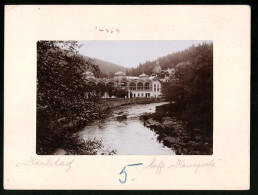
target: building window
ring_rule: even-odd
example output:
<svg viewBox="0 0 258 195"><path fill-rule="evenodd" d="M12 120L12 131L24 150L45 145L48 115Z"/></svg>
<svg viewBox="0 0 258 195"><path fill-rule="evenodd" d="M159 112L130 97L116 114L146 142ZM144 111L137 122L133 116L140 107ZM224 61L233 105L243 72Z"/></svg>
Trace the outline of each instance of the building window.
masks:
<svg viewBox="0 0 258 195"><path fill-rule="evenodd" d="M143 94L142 92L142 96L143 98Z"/></svg>
<svg viewBox="0 0 258 195"><path fill-rule="evenodd" d="M147 90L150 90L150 83L146 82L144 86L146 87L144 87L146 91Z"/></svg>
<svg viewBox="0 0 258 195"><path fill-rule="evenodd" d="M129 89L132 90L136 90L136 85L133 81L131 84L130 82Z"/></svg>
<svg viewBox="0 0 258 195"><path fill-rule="evenodd" d="M139 82L137 85L137 90L143 90L143 83Z"/></svg>
<svg viewBox="0 0 258 195"><path fill-rule="evenodd" d="M154 84L154 91L156 91L156 84Z"/></svg>
<svg viewBox="0 0 258 195"><path fill-rule="evenodd" d="M140 97L140 93L138 93L138 97Z"/></svg>

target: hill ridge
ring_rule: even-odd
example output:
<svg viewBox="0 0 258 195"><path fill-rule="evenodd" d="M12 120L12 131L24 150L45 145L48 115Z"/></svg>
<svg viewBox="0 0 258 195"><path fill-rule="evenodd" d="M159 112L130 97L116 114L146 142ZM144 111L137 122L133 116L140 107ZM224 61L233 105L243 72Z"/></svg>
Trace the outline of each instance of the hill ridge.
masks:
<svg viewBox="0 0 258 195"><path fill-rule="evenodd" d="M126 70L127 68L121 65L115 64L115 63L104 60L97 58L91 57L86 55L80 54L82 56L87 59L90 59L94 60L95 64L99 66L100 71L105 74L108 74L112 72L113 73L117 73L115 72L121 71L126 72Z"/></svg>

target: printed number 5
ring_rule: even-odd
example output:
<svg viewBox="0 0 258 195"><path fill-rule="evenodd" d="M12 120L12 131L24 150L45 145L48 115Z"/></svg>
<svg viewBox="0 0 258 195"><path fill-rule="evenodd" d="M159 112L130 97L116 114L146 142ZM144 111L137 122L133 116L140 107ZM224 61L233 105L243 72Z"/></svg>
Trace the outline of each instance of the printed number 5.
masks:
<svg viewBox="0 0 258 195"><path fill-rule="evenodd" d="M125 172L126 166L125 166L120 173L120 175L124 173L124 181L123 181L120 179L119 178L120 183L124 184L126 182L127 178L127 173Z"/></svg>

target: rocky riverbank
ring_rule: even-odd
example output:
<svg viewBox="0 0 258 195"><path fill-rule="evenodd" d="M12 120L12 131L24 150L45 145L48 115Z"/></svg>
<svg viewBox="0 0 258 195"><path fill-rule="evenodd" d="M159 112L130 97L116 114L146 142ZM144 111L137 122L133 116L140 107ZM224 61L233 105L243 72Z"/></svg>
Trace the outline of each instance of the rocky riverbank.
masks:
<svg viewBox="0 0 258 195"><path fill-rule="evenodd" d="M164 143L164 145L173 149L177 155L208 155L212 154L212 137L206 135L205 131L198 128L189 129L187 126L187 121L180 120L178 117L171 116L168 114L155 111L157 113L149 114L145 114L140 117L146 127L147 127L154 131L158 134L158 140Z"/></svg>

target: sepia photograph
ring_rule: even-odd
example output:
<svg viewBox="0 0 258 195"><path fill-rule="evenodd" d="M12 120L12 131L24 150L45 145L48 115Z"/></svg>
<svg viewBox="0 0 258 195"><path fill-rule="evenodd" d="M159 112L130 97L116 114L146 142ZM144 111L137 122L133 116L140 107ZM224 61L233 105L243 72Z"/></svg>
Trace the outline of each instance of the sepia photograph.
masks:
<svg viewBox="0 0 258 195"><path fill-rule="evenodd" d="M36 150L38 155L156 155L211 155L213 150L213 41L37 41L37 117Z"/></svg>
<svg viewBox="0 0 258 195"><path fill-rule="evenodd" d="M3 185L6 190L175 190L243 190L250 189L250 76L251 71L250 60L251 7L244 5L210 6L196 5L65 5L5 5L4 86L4 170Z"/></svg>

